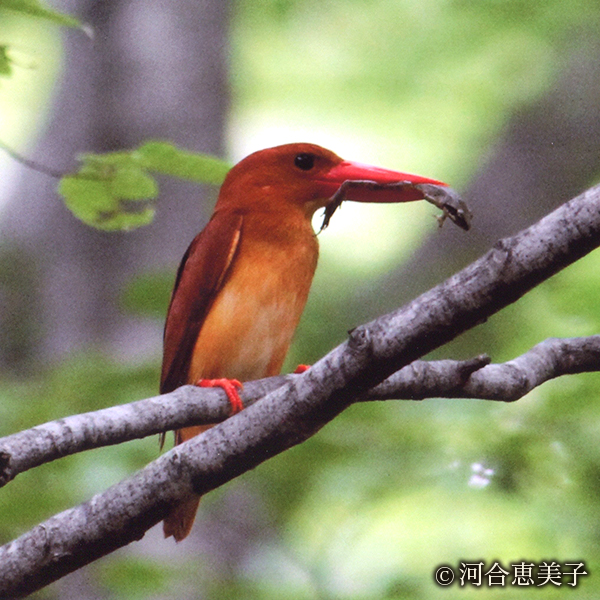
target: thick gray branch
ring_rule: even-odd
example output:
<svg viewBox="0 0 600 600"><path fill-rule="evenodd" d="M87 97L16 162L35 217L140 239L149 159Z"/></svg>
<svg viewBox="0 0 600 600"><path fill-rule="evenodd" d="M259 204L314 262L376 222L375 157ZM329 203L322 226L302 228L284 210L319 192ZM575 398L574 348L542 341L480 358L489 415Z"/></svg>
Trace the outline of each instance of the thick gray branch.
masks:
<svg viewBox="0 0 600 600"><path fill-rule="evenodd" d="M98 411L71 416L44 424L0 439L0 486L5 485L19 473L56 459L90 449L117 444L187 426L220 422L229 417L230 403L221 390L184 386L171 393ZM392 400L418 400L435 397L458 398L471 398L509 402L518 400L534 388L553 378L572 373L600 371L600 335L583 338L561 339L548 339L521 356L504 364L489 364L489 359L485 355L466 361L445 360L435 361L414 361L354 401ZM298 376L289 374L247 383L241 394L245 407L252 405L267 394Z"/></svg>
<svg viewBox="0 0 600 600"><path fill-rule="evenodd" d="M600 185L564 205L530 228L511 238L503 240L479 260L401 309L354 330L349 339L327 355L306 372L268 394L264 399L199 436L171 450L133 476L117 484L83 504L53 517L0 549L0 599L23 596L98 558L143 536L146 530L164 518L172 505L191 492L206 493L273 456L311 436L343 410L359 395L382 382L398 370L465 331L520 297L539 283L600 245Z"/></svg>

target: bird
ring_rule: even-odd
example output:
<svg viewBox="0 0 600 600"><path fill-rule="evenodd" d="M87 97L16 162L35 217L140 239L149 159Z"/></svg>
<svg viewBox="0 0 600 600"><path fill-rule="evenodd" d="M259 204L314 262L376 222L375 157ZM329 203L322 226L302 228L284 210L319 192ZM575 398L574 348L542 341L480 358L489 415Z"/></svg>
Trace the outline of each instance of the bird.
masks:
<svg viewBox="0 0 600 600"><path fill-rule="evenodd" d="M229 171L222 185L210 220L188 247L178 269L165 323L160 391L165 394L184 384L222 387L229 397L233 414L243 408L238 392L243 382L279 374L306 302L318 259L318 240L311 220L318 209L335 210L341 199L332 200L344 185L344 198L362 202L401 202L423 199L423 193L412 186L416 184L447 185L437 180L344 160L334 153L315 144L293 143L257 151L243 159ZM200 501L200 496L190 496L174 506L163 522L163 535L181 541L190 533ZM175 432L175 443L179 444L205 431L210 425L181 428ZM362 181L364 185L348 186L349 182ZM388 187L399 182L405 185Z"/></svg>

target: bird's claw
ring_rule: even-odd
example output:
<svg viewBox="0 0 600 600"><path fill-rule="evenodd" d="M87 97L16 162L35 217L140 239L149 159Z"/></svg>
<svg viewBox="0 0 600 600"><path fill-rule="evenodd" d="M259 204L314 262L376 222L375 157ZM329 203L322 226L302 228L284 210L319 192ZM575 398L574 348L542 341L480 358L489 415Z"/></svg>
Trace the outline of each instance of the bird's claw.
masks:
<svg viewBox="0 0 600 600"><path fill-rule="evenodd" d="M239 380L235 379L219 378L221 379L200 379L194 384L199 387L221 387L226 394L230 402L232 409L232 414L235 414L244 409L243 403L239 395L238 390L243 390L243 385Z"/></svg>

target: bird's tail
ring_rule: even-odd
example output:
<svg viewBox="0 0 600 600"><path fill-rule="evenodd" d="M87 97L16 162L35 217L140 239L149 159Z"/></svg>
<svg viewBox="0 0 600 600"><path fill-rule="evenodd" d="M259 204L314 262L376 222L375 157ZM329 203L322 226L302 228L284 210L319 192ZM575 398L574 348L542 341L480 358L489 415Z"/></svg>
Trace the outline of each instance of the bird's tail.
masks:
<svg viewBox="0 0 600 600"><path fill-rule="evenodd" d="M198 508L201 496L191 495L175 506L168 516L163 520L163 530L165 539L172 535L177 543L188 536L193 525ZM204 425L186 428L175 431L175 445L179 444L203 432L211 427L211 425Z"/></svg>

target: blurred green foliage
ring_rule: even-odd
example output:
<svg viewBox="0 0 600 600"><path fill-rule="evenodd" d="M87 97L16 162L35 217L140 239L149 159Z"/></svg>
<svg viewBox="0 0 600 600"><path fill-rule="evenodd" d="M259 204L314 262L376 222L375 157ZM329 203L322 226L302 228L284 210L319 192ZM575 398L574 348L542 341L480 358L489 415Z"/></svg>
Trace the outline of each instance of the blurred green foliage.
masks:
<svg viewBox="0 0 600 600"><path fill-rule="evenodd" d="M352 407L309 441L275 458L203 500L198 525L221 518L224 538L232 516L225 508L230 497L245 493L253 508L243 514L243 525L254 519L266 525L251 550L224 576L222 556L181 550L165 543L158 555L131 555L124 552L100 561L87 572L108 598L427 599L453 597L512 598L514 588L460 588L456 586L442 592L431 579L437 564L498 560L506 567L522 560L586 561L589 574L577 588L521 588L518 594L543 598L598 598L600 583L600 403L598 402L598 375L578 375L546 384L512 406L474 400L387 402ZM350 119L369 156L393 167L391 156L409 170L419 170L454 182L466 182L477 168L481 151L498 133L511 112L545 93L561 65L560 57L589 31L598 31L600 7L592 0L549 0L538 4L526 0L291 0L238 1L233 23L233 128L258 129L267 120L275 129L280 122L310 124L316 131L336 131L337 122ZM138 366L91 354L40 371L27 381L4 380L0 385L0 436L66 415L154 395L158 387L159 359ZM598 333L600 258L594 253L538 288L491 320L471 355L486 351L497 361L507 360L547 337ZM101 491L158 455L157 440L147 440L67 458L20 476L0 492L0 541L6 541L56 512ZM345 304L358 275L327 249L288 366L313 361L345 337L345 329L355 324ZM168 157L158 156L150 168L129 154L108 155L100 169L125 169L109 202L149 197L155 191L146 171L160 172ZM132 283L124 296L124 308L160 318L166 309L169 285L164 276L149 276ZM191 178L185 167L163 167L171 174ZM145 193L128 190L132 180L142 179ZM410 235L417 233L424 214L411 220ZM36 597L57 598L56 587L39 593Z"/></svg>
<svg viewBox="0 0 600 600"><path fill-rule="evenodd" d="M0 10L7 10L18 14L30 16L47 20L60 25L70 27L81 27L81 23L75 18L69 15L63 14L49 8L38 0L0 0Z"/></svg>
<svg viewBox="0 0 600 600"><path fill-rule="evenodd" d="M47 7L38 0L0 0L0 28L11 16L32 17L67 27L83 27L81 23L75 18L65 14L60 13ZM3 36L4 32L0 29L0 76L5 77L9 77L13 75L13 66L18 63L13 56L11 44L4 41Z"/></svg>
<svg viewBox="0 0 600 600"><path fill-rule="evenodd" d="M21 11L7 10L0 5L0 98L0 140L13 148L21 148L25 140L34 136L37 132L49 110L49 100L52 94L54 82L60 68L61 46L59 35L60 29L55 22L45 18L32 17ZM4 153L0 153L0 163L5 158Z"/></svg>
<svg viewBox="0 0 600 600"><path fill-rule="evenodd" d="M7 45L0 45L0 75L5 76L10 76L12 72L12 61L9 54L9 50Z"/></svg>

